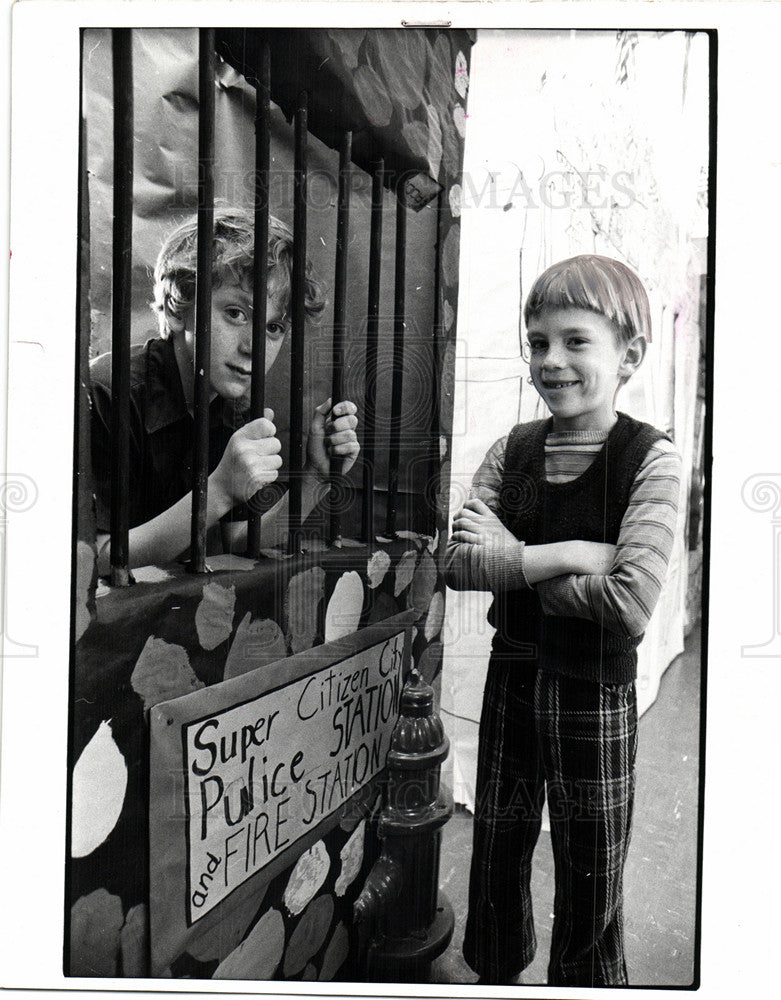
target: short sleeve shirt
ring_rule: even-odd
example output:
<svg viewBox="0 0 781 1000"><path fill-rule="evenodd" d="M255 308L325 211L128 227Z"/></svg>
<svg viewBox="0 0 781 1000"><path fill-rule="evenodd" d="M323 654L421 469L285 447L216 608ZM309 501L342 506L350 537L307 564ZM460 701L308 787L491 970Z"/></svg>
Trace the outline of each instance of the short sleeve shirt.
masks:
<svg viewBox="0 0 781 1000"><path fill-rule="evenodd" d="M188 410L172 340L156 338L131 348L130 375L130 528L143 524L169 508L192 489L192 466L195 423ZM110 527L111 439L111 353L95 358L90 367L92 469L98 532L108 532ZM245 420L244 415L233 402L216 397L209 407L209 473L216 467L232 434Z"/></svg>

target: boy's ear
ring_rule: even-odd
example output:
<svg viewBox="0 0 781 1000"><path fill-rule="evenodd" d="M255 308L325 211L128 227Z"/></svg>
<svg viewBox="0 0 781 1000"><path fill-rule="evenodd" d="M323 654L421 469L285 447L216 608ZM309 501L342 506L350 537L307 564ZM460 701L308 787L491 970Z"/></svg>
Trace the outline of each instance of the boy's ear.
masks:
<svg viewBox="0 0 781 1000"><path fill-rule="evenodd" d="M184 332L186 325L185 315L173 310L167 297L164 304L164 312L166 324L171 333L176 334L180 334Z"/></svg>
<svg viewBox="0 0 781 1000"><path fill-rule="evenodd" d="M619 366L618 373L621 378L628 379L639 367L644 359L647 347L647 341L644 335L638 334L625 346L623 359Z"/></svg>

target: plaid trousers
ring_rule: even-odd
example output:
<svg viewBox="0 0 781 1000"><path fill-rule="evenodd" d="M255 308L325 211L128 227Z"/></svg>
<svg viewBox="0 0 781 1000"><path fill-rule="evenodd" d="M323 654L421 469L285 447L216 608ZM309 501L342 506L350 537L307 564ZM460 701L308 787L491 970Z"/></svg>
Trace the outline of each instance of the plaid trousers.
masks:
<svg viewBox="0 0 781 1000"><path fill-rule="evenodd" d="M526 664L491 658L480 723L475 813L468 913L463 950L467 963L483 977L500 984L519 974L533 959L536 947L530 887L532 858L541 827L541 812L547 792L555 870L554 922L547 984L563 986L627 985L623 935L622 881L631 828L637 736L636 685L610 685L558 675Z"/></svg>

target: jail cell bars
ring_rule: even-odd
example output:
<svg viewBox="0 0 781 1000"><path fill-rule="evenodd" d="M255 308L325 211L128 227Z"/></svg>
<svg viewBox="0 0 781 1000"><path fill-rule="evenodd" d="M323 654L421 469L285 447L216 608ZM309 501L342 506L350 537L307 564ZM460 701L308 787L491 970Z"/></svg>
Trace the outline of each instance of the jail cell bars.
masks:
<svg viewBox="0 0 781 1000"><path fill-rule="evenodd" d="M252 338L252 361L250 418L254 420L264 416L265 402L265 363L267 308L270 146L270 54L268 41L261 46L259 74L256 89L254 255ZM247 549L250 556L259 557L261 548L261 515L252 499L249 504Z"/></svg>
<svg viewBox="0 0 781 1000"><path fill-rule="evenodd" d="M345 131L340 147L337 222L334 287L333 341L332 345L333 363L331 398L336 403L344 398L344 374L347 294L347 254L349 234L352 131ZM330 463L330 508L329 541L333 544L339 544L341 539L341 524L340 497L342 484L341 473L341 462L338 456L332 456Z"/></svg>
<svg viewBox="0 0 781 1000"><path fill-rule="evenodd" d="M205 573L209 445L212 267L214 220L214 159L215 117L214 78L215 68L214 29L201 29L199 36L199 88L198 197L197 266L195 327L194 406L195 429L193 472L191 546L191 571Z"/></svg>
<svg viewBox="0 0 781 1000"><path fill-rule="evenodd" d="M110 582L116 586L125 586L131 582L129 570L129 419L130 394L129 390L132 240L133 168L133 132L132 37L129 29L114 29L112 33L114 107L113 246L112 271L112 427L113 456L111 472L110 539Z"/></svg>
<svg viewBox="0 0 781 1000"><path fill-rule="evenodd" d="M374 539L374 508L377 370L381 271L384 176L384 162L380 160L375 164L372 175L371 218L366 350L365 361L364 434L363 445L363 501L362 538L369 544Z"/></svg>
<svg viewBox="0 0 781 1000"><path fill-rule="evenodd" d="M113 28L114 104L114 190L112 352L112 426L111 584L123 586L133 581L129 568L129 382L133 185L132 30ZM193 468L190 570L206 573L206 532L208 492L211 311L215 181L215 29L199 29L198 229L195 328L195 442ZM304 465L304 390L307 200L307 93L300 92L294 119L294 237L291 322L289 552L302 548L302 473ZM256 419L264 414L268 259L271 66L268 42L262 45L256 89L254 221L255 225L250 419ZM383 216L386 176L382 158L373 165L372 180L364 406L360 416L362 427L363 496L361 518L361 539L371 545L378 536L375 514L375 487L377 412L377 368L382 272ZM393 363L388 464L388 497L384 534L394 538L397 526L405 330L406 208L403 177L395 185L396 200ZM343 399L350 212L352 133L344 132L339 148L339 178L334 276L334 304L332 354L332 404ZM327 540L332 544L341 544L341 508L345 493L340 459L330 459L330 515ZM247 544L248 555L257 559L261 553L260 515L250 499ZM432 391L436 397L436 374L432 371Z"/></svg>
<svg viewBox="0 0 781 1000"><path fill-rule="evenodd" d="M403 192L399 190L397 194L396 211L396 228L394 294L394 329L391 404L390 441L388 495L385 534L389 537L394 537L396 530L398 479L400 451L404 357L405 309L406 251L406 209Z"/></svg>

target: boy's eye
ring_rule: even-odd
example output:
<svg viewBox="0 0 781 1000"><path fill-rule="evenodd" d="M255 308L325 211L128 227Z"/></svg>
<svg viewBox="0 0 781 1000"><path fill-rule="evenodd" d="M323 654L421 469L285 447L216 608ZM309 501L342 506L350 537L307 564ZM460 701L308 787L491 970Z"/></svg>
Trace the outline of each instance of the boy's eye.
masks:
<svg viewBox="0 0 781 1000"><path fill-rule="evenodd" d="M284 324L272 321L266 324L267 335L273 339L280 339L285 335L286 329Z"/></svg>
<svg viewBox="0 0 781 1000"><path fill-rule="evenodd" d="M583 337L574 337L569 339L569 345L573 347L580 347L588 345L588 340Z"/></svg>
<svg viewBox="0 0 781 1000"><path fill-rule="evenodd" d="M231 321L239 323L247 322L248 318L246 312L241 308L237 306L228 306L225 310L226 314Z"/></svg>
<svg viewBox="0 0 781 1000"><path fill-rule="evenodd" d="M545 341L540 339L534 338L529 340L529 347L532 352L535 353L545 349L547 345Z"/></svg>

